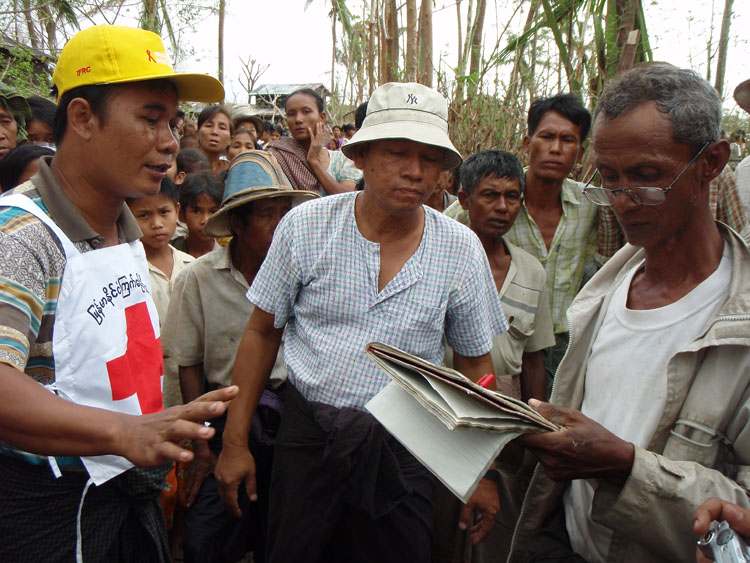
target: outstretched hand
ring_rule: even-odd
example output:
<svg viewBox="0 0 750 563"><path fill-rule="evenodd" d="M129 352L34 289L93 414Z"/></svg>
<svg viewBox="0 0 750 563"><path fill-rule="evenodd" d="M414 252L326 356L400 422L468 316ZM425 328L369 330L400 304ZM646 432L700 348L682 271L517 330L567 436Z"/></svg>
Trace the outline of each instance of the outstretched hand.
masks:
<svg viewBox="0 0 750 563"><path fill-rule="evenodd" d="M177 406L152 414L137 416L123 416L121 427L117 430L116 453L126 458L136 465L145 467L161 465L170 461L179 461L186 462L193 459L194 453L182 446L188 440L208 440L216 433L213 428L205 426L203 422L219 416L225 412L231 400L237 395L238 386L231 386L226 388L210 392L185 405Z"/></svg>
<svg viewBox="0 0 750 563"><path fill-rule="evenodd" d="M567 409L531 398L529 405L546 418L560 425L561 429L557 431L523 435L516 439L517 443L533 451L541 462L548 477L556 481L587 478L600 478L622 485L630 475L634 454L634 447L631 443L624 441L578 411Z"/></svg>

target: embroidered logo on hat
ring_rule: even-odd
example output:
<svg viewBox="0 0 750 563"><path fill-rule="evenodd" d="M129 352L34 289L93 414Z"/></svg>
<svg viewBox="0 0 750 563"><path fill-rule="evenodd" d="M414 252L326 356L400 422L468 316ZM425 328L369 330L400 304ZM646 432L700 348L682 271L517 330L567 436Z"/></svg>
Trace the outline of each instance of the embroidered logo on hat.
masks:
<svg viewBox="0 0 750 563"><path fill-rule="evenodd" d="M353 158L357 147L365 143L387 139L401 139L434 146L444 149L443 158L443 169L451 169L461 164L461 155L452 143L448 134L448 101L437 91L419 83L386 83L375 90L368 101L367 114L362 126L341 150L349 159Z"/></svg>

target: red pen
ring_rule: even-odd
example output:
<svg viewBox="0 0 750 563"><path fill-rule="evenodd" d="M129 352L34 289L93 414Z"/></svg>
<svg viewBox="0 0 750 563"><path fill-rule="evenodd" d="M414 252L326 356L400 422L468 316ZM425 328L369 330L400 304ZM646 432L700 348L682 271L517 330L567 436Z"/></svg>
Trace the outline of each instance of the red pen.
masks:
<svg viewBox="0 0 750 563"><path fill-rule="evenodd" d="M489 388L491 384L495 381L495 375L493 374L485 374L485 375L481 377L479 381L477 383L478 385L485 388Z"/></svg>

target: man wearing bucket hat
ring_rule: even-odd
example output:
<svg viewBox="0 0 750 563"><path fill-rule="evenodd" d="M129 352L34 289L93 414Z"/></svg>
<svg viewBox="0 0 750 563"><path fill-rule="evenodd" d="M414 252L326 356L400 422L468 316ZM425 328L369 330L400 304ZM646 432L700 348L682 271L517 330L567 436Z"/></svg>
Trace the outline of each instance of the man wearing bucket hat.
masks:
<svg viewBox="0 0 750 563"><path fill-rule="evenodd" d="M489 355L494 335L507 327L481 244L471 231L423 205L432 192L440 172L460 164L461 158L448 137L446 101L436 91L418 84L389 84L380 87L372 94L363 126L343 149L364 173L365 190L323 198L292 210L278 225L270 251L247 295L255 307L239 347L231 382L241 382L240 393L228 413L223 449L215 470L224 503L239 516L238 489L243 485L250 499L257 499L254 461L246 445L250 422L267 381L285 325L284 354L288 376L284 412L276 444L269 504L269 561L291 563L299 561L429 561L433 482L430 473L364 410L365 404L390 381L363 353L367 342L382 341L439 364L443 358L443 335L457 353L455 367L474 380L493 370ZM495 514L484 513L474 534L478 540Z"/></svg>
<svg viewBox="0 0 750 563"><path fill-rule="evenodd" d="M63 47L53 76L59 98L54 129L57 154L41 163L39 174L0 201L0 383L3 391L0 400L0 560L168 561L169 556L158 498L169 461L190 459L193 455L179 445L186 439L209 439L214 432L200 422L221 414L237 388L219 390L187 405L163 411L161 405L162 350L140 231L124 200L157 193L178 149L169 125L180 98L211 102L224 96L221 83L205 75L177 75L169 65L160 37L147 31L115 26L96 26L78 33Z"/></svg>
<svg viewBox="0 0 750 563"><path fill-rule="evenodd" d="M256 115L252 113L252 107L246 104L241 104L239 105L235 105L232 109L232 116L233 130L237 131L241 129L245 129L250 131L255 134L255 143L260 138L264 130L264 124L262 119Z"/></svg>
<svg viewBox="0 0 750 563"><path fill-rule="evenodd" d="M239 339L254 308L245 296L268 252L277 223L295 204L318 197L314 192L293 190L272 154L262 151L250 151L234 158L229 169L221 208L209 218L205 230L213 237L233 237L229 245L203 256L188 266L176 281L163 333L165 352L178 363L183 397L188 401L204 393L204 373L209 388L229 388ZM242 519L234 518L221 503L212 471L222 448L221 434L225 420L222 416L211 423L218 431L210 443L198 442L195 449L196 458L191 465L187 492L188 510L186 514L183 547L186 562L230 560L239 560L251 549L257 560L262 560L268 494L261 494L262 503L250 505L245 498ZM261 490L267 491L273 442L267 438L274 435L277 426L267 427L277 414L279 401L273 388L268 388L261 399L261 412L248 439L259 466ZM281 350L270 378L272 387L277 387L286 377Z"/></svg>

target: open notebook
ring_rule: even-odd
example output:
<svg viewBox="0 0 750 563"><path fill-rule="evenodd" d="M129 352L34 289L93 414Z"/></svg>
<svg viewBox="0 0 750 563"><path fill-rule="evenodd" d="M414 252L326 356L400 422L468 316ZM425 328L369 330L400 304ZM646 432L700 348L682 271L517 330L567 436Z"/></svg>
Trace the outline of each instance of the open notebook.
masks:
<svg viewBox="0 0 750 563"><path fill-rule="evenodd" d="M396 348L380 343L369 343L366 348L367 355L394 380L368 402L366 407L385 428L395 437L459 498L466 502L480 479L506 444L522 433L550 431L558 430L559 426L543 417L522 401L479 386L458 372L449 368L432 364Z"/></svg>

